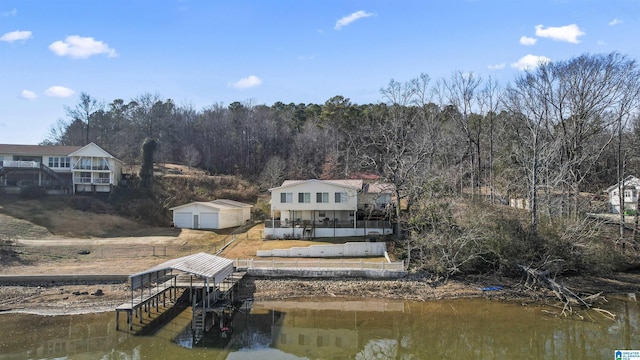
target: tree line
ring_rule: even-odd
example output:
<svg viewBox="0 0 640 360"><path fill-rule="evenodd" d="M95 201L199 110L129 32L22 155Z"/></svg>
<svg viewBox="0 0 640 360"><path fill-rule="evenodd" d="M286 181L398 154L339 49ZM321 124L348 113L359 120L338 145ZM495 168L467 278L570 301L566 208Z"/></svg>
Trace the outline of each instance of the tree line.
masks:
<svg viewBox="0 0 640 360"><path fill-rule="evenodd" d="M46 143L64 145L82 145L93 141L130 165L141 163L141 147L146 138L156 140L155 162L178 163L204 169L211 174L235 174L254 181L264 189L277 186L285 179L327 179L360 177L374 175L394 185L398 219L401 207L413 209L421 216L405 218L403 230L431 229L426 210L434 205L425 204L425 199L445 198L452 195L485 200L490 204L505 203L514 198L527 199L530 219L528 231L535 236L540 219L569 218L578 221L585 210L583 192L600 193L629 174L640 175L640 70L636 61L618 53L581 55L567 60L545 62L516 76L508 85L467 72L456 71L449 78L434 80L424 73L406 82L392 80L380 90L380 102L354 105L347 97L337 95L320 104L298 104L277 102L271 105L236 102L227 105L215 104L200 110L188 105L179 106L157 94L144 94L128 101L119 98L105 104L83 92L77 105L67 108L67 116L53 125ZM448 217L439 211L438 220Z"/></svg>

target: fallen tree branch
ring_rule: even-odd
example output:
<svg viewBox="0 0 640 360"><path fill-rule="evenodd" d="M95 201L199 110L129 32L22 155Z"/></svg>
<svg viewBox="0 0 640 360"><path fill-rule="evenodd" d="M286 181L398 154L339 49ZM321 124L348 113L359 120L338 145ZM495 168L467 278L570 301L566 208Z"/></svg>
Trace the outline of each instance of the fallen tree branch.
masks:
<svg viewBox="0 0 640 360"><path fill-rule="evenodd" d="M564 302L568 305L573 304L579 304L586 308L590 308L591 304L586 302L584 299L565 287L559 284L554 280L548 277L548 272L535 269L528 266L518 265L521 269L523 269L529 278L533 278L539 283L543 284L553 292L559 300Z"/></svg>

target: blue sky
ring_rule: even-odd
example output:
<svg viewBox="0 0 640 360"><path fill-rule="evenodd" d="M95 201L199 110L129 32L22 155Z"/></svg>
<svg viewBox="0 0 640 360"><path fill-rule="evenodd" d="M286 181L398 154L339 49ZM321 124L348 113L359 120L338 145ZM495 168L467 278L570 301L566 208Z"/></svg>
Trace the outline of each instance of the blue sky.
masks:
<svg viewBox="0 0 640 360"><path fill-rule="evenodd" d="M217 103L227 105L235 101L270 105L277 101L300 103L322 103L337 94L359 104L380 102L380 91L391 79L405 81L425 73L435 82L457 71L472 72L485 78L490 76L504 84L512 80L524 66L532 66L540 59L564 60L581 54L619 52L640 61L640 1L636 0L345 0L237 0L231 1L197 0L1 0L0 5L0 143L36 144L46 138L52 124L65 117L65 107L76 105L82 91L107 104L117 98L128 100L146 93L157 94L180 105L192 105L198 110Z"/></svg>

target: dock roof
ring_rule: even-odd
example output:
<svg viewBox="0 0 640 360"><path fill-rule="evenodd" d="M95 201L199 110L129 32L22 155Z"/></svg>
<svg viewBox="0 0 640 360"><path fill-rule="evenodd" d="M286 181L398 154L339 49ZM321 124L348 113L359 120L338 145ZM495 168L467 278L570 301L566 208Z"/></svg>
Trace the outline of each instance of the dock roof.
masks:
<svg viewBox="0 0 640 360"><path fill-rule="evenodd" d="M195 254L170 260L141 272L129 276L132 286L136 288L146 282L143 278L148 275L147 279L151 280L155 277L156 279L160 277L159 274L166 274L174 270L180 271L204 278L213 279L215 283L220 283L233 272L233 260L232 260L202 252Z"/></svg>

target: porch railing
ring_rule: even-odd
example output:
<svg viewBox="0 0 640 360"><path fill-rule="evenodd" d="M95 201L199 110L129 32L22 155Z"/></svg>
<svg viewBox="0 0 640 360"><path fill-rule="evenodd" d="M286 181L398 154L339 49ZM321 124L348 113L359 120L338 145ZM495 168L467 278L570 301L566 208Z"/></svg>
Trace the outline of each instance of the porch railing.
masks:
<svg viewBox="0 0 640 360"><path fill-rule="evenodd" d="M354 228L354 221L335 221L331 220L327 221L288 221L267 219L269 220L265 220L265 227L268 228L305 228L313 227L318 228ZM391 228L391 224L389 221L379 220L359 220L355 222L355 228Z"/></svg>
<svg viewBox="0 0 640 360"><path fill-rule="evenodd" d="M40 168L40 163L35 161L21 161L6 160L2 161L2 167L13 168Z"/></svg>
<svg viewBox="0 0 640 360"><path fill-rule="evenodd" d="M92 184L90 183L99 184L109 184L109 180L111 179L105 178L94 178L92 181L92 177L74 177L74 183L79 184Z"/></svg>

